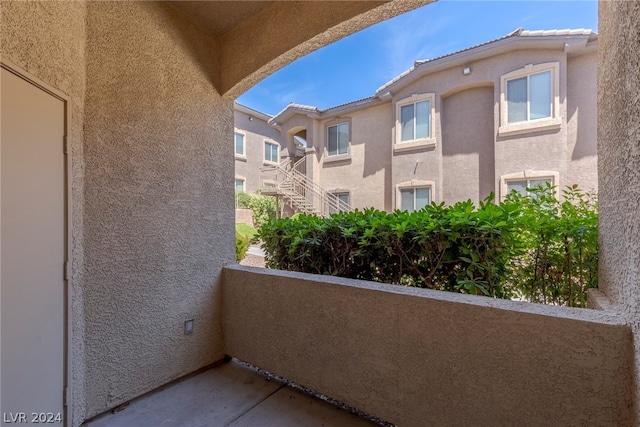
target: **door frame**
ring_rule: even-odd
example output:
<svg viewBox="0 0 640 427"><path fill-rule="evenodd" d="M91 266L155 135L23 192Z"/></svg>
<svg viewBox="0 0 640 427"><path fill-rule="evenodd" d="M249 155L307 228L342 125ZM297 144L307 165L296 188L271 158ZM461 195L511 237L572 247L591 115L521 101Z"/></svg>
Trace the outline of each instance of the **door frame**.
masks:
<svg viewBox="0 0 640 427"><path fill-rule="evenodd" d="M68 136L71 122L70 97L65 93L51 86L22 68L2 57L0 61L0 67L42 90L63 103L64 119L64 137L63 146L65 161L64 168L64 199L63 204L65 208L64 213L64 260L64 311L63 316L64 326L63 359L64 363L63 386L63 426L72 426L71 417L73 413L71 406L72 402L72 333L71 311L73 295L73 291L70 285L71 279L72 251L71 253L72 229L71 215L72 211L72 181L69 177L72 169L72 158Z"/></svg>

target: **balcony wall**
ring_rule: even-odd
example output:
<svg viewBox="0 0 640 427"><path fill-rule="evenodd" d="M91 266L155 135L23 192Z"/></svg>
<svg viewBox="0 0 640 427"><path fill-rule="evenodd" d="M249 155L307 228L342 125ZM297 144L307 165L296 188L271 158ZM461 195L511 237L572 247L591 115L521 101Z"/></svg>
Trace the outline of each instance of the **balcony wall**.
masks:
<svg viewBox="0 0 640 427"><path fill-rule="evenodd" d="M633 346L630 328L616 315L601 311L546 306L330 277L236 266L223 269L223 324L225 353L251 363L401 426L448 425L628 425L631 418L632 398Z"/></svg>

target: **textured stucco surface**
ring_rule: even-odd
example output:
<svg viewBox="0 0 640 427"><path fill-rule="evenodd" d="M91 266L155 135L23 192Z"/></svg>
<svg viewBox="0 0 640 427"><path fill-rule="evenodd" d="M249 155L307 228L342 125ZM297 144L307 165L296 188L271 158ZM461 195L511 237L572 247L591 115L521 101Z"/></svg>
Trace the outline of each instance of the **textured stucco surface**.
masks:
<svg viewBox="0 0 640 427"><path fill-rule="evenodd" d="M236 97L268 75L304 55L369 26L415 8L432 2L434 0L358 1L288 1L276 2L240 24L220 37L222 63L220 93L230 96Z"/></svg>
<svg viewBox="0 0 640 427"><path fill-rule="evenodd" d="M225 352L401 426L450 425L494 426L499 425L629 425L631 400L632 340L630 328L615 314L593 310L561 308L322 276L236 266L225 268L223 293Z"/></svg>
<svg viewBox="0 0 640 427"><path fill-rule="evenodd" d="M600 288L617 308L622 312L633 329L635 338L635 355L636 376L635 403L636 423L640 418L640 294L638 290L640 286L640 3L636 1L601 1L599 7L600 44L598 62L598 143L600 238Z"/></svg>
<svg viewBox="0 0 640 427"><path fill-rule="evenodd" d="M322 145L318 147L322 159L319 165L320 173L319 185L328 190L334 192L347 190L350 195L350 203L353 208L362 209L372 207L391 210L391 147L389 143L391 124L391 119L389 113L389 104L354 112L345 117L341 117L317 123ZM328 127L338 123L349 123L350 139L349 158L342 161L332 162L332 156L328 156Z"/></svg>
<svg viewBox="0 0 640 427"><path fill-rule="evenodd" d="M72 261L69 285L73 294L73 299L69 314L74 336L71 349L72 368L71 377L72 382L73 418L80 418L84 413L85 388L84 335L85 322L84 315L83 270L83 226L84 194L83 131L86 77L85 65L86 4L82 2L39 2L7 1L3 0L0 4L0 58L15 64L51 87L64 93L68 98L68 145L71 158L71 170L67 172L71 187L70 197L72 209L70 213L71 233L70 245Z"/></svg>
<svg viewBox="0 0 640 427"><path fill-rule="evenodd" d="M217 360L222 357L222 337L220 325L220 272L223 265L233 263L234 217L232 176L233 170L233 102L216 94L209 71L217 68L215 51L211 51L212 42L194 26L167 8L152 2L97 2L88 4L87 71L87 91L85 141L85 246L86 362L91 368L87 373L87 416L92 416ZM192 335L183 335L183 321L195 318L195 329Z"/></svg>
<svg viewBox="0 0 640 427"><path fill-rule="evenodd" d="M490 86L472 88L457 92L442 101L441 125L442 129L442 147L443 199L449 204L470 199L476 204L488 197L490 193L495 191L494 178L494 130L493 126L494 112L494 88Z"/></svg>

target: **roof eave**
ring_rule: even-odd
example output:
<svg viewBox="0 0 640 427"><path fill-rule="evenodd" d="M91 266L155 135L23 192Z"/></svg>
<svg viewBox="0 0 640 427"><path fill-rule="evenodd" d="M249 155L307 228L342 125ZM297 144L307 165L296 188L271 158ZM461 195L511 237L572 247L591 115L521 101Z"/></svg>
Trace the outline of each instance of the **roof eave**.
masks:
<svg viewBox="0 0 640 427"><path fill-rule="evenodd" d="M413 82L427 74L439 71L459 65L464 65L476 60L482 59L522 48L535 49L554 48L563 50L569 40L581 41L585 46L589 39L589 35L578 35L574 36L542 36L510 37L502 39L451 55L436 59L416 65L377 90L376 96L380 96L387 92L393 92Z"/></svg>

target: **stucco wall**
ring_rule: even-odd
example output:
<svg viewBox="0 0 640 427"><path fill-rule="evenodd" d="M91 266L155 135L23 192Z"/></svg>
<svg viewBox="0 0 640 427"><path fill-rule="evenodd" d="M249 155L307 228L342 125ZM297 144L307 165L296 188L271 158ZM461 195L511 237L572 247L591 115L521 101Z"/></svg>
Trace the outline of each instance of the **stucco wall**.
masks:
<svg viewBox="0 0 640 427"><path fill-rule="evenodd" d="M397 102L413 94L428 93L435 93L435 113L434 134L436 138L436 148L393 153L393 185L413 179L434 180L436 184L435 199L439 201L443 200L445 183L443 165L439 158L444 155L442 148L446 143L443 131L444 111L442 96L456 96L459 91L481 86L493 85L493 103L491 114L493 121L494 158L495 176L490 183L479 183L483 194L489 188L499 196L499 179L501 175L528 170L537 170L556 171L560 173L560 186L576 180L567 176L567 125L566 121L567 77L567 58L564 50L542 49L527 49L491 56L468 64L472 70L471 74L464 75L460 66L453 67L432 73L394 92L392 113L395 121L395 106ZM535 131L517 135L502 136L497 134L500 123L500 104L501 76L530 64L548 63L546 62L560 62L559 89L561 128L549 131ZM456 191L450 194L455 200L473 198L478 192L478 185L476 177L468 192ZM470 111L466 123L482 122L487 111ZM578 82L574 86L576 91L589 90ZM595 111L587 109L584 116L590 114L595 115ZM483 134L488 131L481 126L478 132ZM580 173L589 175L583 168ZM451 202L444 196L444 202ZM596 166L590 162L591 168ZM460 185L455 188L463 189Z"/></svg>
<svg viewBox="0 0 640 427"><path fill-rule="evenodd" d="M216 94L212 74L217 70L215 44L197 28L160 3L150 2L90 2L88 8L86 125L85 130L85 311L86 328L85 355L87 367L87 418L222 358L220 280L222 266L234 262L233 147L233 102ZM183 335L183 321L195 317L195 329L192 335Z"/></svg>
<svg viewBox="0 0 640 427"><path fill-rule="evenodd" d="M494 426L499 425L630 425L632 354L631 331L618 316L594 310L562 308L330 277L236 266L225 268L223 292L225 352L401 426L452 425Z"/></svg>
<svg viewBox="0 0 640 427"><path fill-rule="evenodd" d="M352 207L361 209L373 207L382 210L389 209L391 205L391 118L389 112L389 103L364 110L354 112L346 116L316 123L323 142L322 146L317 147L321 152L320 177L320 185L329 191L346 190L350 193L350 203ZM341 161L332 161L332 157L327 155L327 132L328 126L348 121L350 128L350 155L348 159Z"/></svg>
<svg viewBox="0 0 640 427"><path fill-rule="evenodd" d="M597 52L590 54L569 58L567 62L568 73L567 82L567 177L564 184L569 185L579 183L582 189L597 191L598 187L597 160L597 67L592 66L597 62Z"/></svg>
<svg viewBox="0 0 640 427"><path fill-rule="evenodd" d="M75 403L72 407L74 419L84 415L85 385L84 342L83 268L83 189L84 181L83 146L83 129L86 79L85 64L86 3L80 2L43 2L1 1L0 6L0 59L10 61L50 86L66 94L69 98L69 111L68 145L72 163L68 177L71 181L71 197L72 209L70 214L71 228L71 249L72 261L69 285L73 294L73 302L70 315L74 337L71 355L73 361L72 380L72 399Z"/></svg>
<svg viewBox="0 0 640 427"><path fill-rule="evenodd" d="M598 60L598 123L600 250L599 279L601 288L615 305L627 318L633 329L635 337L636 385L635 401L636 423L640 418L640 294L640 186L640 39L640 3L627 1L602 1L599 5L600 42Z"/></svg>
<svg viewBox="0 0 640 427"><path fill-rule="evenodd" d="M245 178L245 191L250 194L255 193L260 187L260 173L259 169L263 166L264 154L264 140L272 142L281 143L281 139L280 132L267 124L268 123L254 116L251 121L248 114L236 110L234 113L234 122L236 130L245 135L245 158L235 155L235 176Z"/></svg>
<svg viewBox="0 0 640 427"><path fill-rule="evenodd" d="M491 85L463 90L443 99L441 119L442 123L442 148L443 196L445 201L449 204L470 199L476 204L487 197L495 190L494 183L494 130L493 126L494 112L494 89Z"/></svg>

